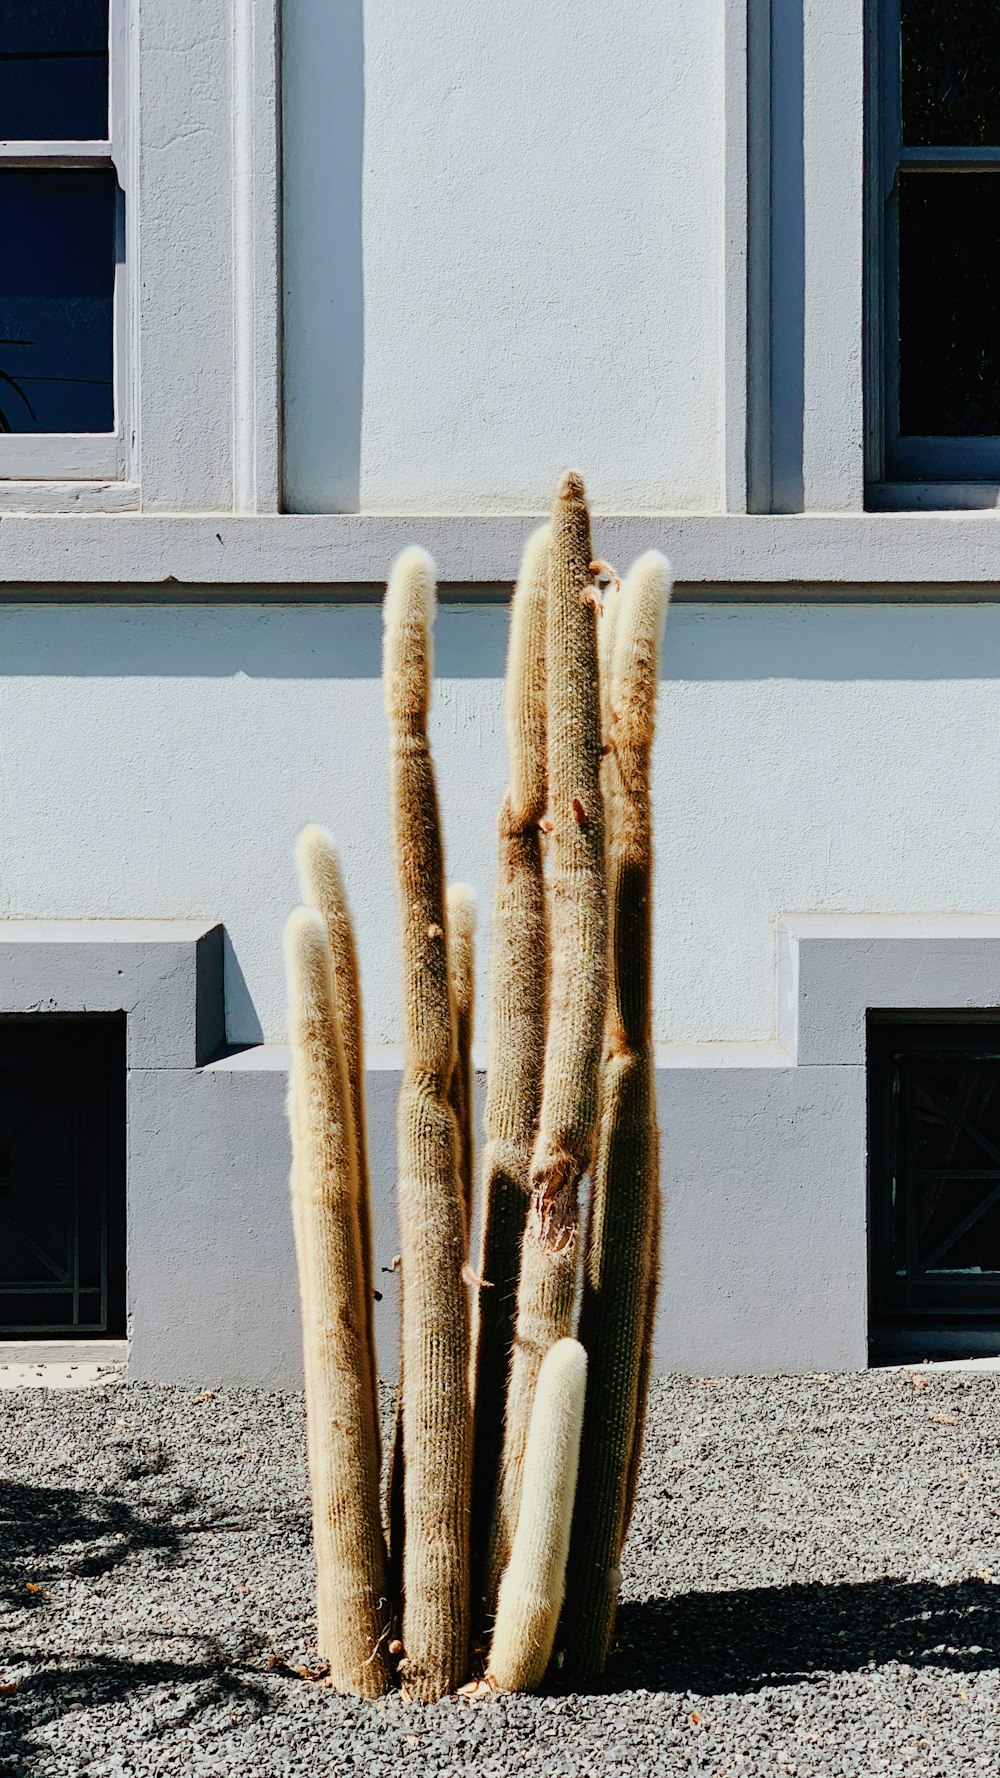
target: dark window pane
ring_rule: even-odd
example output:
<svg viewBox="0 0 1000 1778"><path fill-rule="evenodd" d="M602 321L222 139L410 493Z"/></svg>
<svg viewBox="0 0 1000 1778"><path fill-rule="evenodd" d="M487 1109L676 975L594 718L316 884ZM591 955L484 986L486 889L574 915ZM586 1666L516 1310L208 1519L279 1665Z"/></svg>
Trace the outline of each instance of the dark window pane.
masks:
<svg viewBox="0 0 1000 1778"><path fill-rule="evenodd" d="M99 139L108 135L108 0L0 0L0 139Z"/></svg>
<svg viewBox="0 0 1000 1778"><path fill-rule="evenodd" d="M0 171L0 430L18 432L108 432L114 429L113 378L113 306L116 184L113 172Z"/></svg>
<svg viewBox="0 0 1000 1778"><path fill-rule="evenodd" d="M1000 1167L996 1157L1000 1150L1000 1070L987 1068L972 1062L962 1069L922 1067L914 1078L914 1161L920 1169L950 1168L958 1170Z"/></svg>
<svg viewBox="0 0 1000 1778"><path fill-rule="evenodd" d="M899 299L900 431L903 436L991 436L1000 434L1000 339L996 327L997 301L1000 294L1000 171L926 173L904 170L899 181Z"/></svg>
<svg viewBox="0 0 1000 1778"><path fill-rule="evenodd" d="M951 145L962 146L1000 144L1000 8L995 0L901 0L903 142L909 146Z"/></svg>
<svg viewBox="0 0 1000 1778"><path fill-rule="evenodd" d="M931 1274L954 1272L978 1274L1000 1272L1000 1206L989 1203L999 1184L996 1180L967 1179L921 1179L916 1190L916 1225L918 1266Z"/></svg>

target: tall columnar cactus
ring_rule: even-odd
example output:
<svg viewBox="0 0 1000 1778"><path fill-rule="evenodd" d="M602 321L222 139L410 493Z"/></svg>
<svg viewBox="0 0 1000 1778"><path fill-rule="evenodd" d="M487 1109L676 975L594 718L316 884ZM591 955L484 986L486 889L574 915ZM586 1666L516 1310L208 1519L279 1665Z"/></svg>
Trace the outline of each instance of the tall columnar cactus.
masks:
<svg viewBox="0 0 1000 1778"><path fill-rule="evenodd" d="M351 1103L354 1158L357 1182L356 1197L362 1265L366 1338L370 1367L376 1446L379 1451L378 1399L374 1323L374 1294L367 1136L363 1026L360 980L354 934L339 862L330 834L313 824L302 831L295 849L302 901L319 912L325 923L332 963L336 1003Z"/></svg>
<svg viewBox="0 0 1000 1778"><path fill-rule="evenodd" d="M300 1270L321 1647L337 1687L375 1696L389 1684L391 1656L410 1695L429 1701L455 1689L471 1670L484 1689L530 1689L542 1682L554 1647L578 1673L597 1674L611 1644L620 1560L637 1478L656 1298L659 1209L651 1018L651 829L648 781L659 635L670 576L662 557L642 557L623 587L592 556L582 480L568 471L559 484L550 522L529 540L512 606L507 695L509 786L500 810L478 1276L471 1259L473 899L463 886L445 894L443 847L427 731L435 596L433 564L421 550L407 550L394 567L385 602L384 680L390 738L392 826L402 944L404 1073L397 1114L402 1380L388 1504L392 1566L387 1569L377 1498L378 1453L360 996L354 942L335 853L322 830L307 829L297 852L305 900L289 925L293 1217ZM578 1342L571 1338L580 1269L579 1192L592 1169ZM469 1290L476 1315L470 1362Z"/></svg>
<svg viewBox="0 0 1000 1778"><path fill-rule="evenodd" d="M402 1277L402 1426L404 1515L402 1634L407 1691L420 1700L432 1700L455 1689L467 1672L470 1629L469 1519L471 1468L471 1408L468 1385L469 1311L462 1271L465 1258L465 1215L459 1172L458 1134L449 1096L457 1059L456 1024L449 975L444 867L436 788L426 729L432 673L432 629L436 599L433 563L424 551L410 548L397 560L385 602L384 681L390 732L392 822L404 969L404 1073L398 1108L398 1196Z"/></svg>
<svg viewBox="0 0 1000 1778"><path fill-rule="evenodd" d="M581 478L567 471L558 487L552 513L546 651L548 687L547 747L549 802L551 987L539 1127L530 1168L530 1199L521 1255L515 1336L510 1365L503 1447L490 1550L488 1598L493 1598L508 1559L519 1508L525 1447L539 1369L548 1347L571 1332L578 1266L579 1185L590 1163L597 1114L598 1076L605 1011L607 918L604 873L604 818L600 782L601 736L595 593L591 567L590 521Z"/></svg>
<svg viewBox="0 0 1000 1778"><path fill-rule="evenodd" d="M670 590L669 564L655 551L636 563L607 621L615 625L609 641L610 680L605 703L608 725L604 778L608 824L607 860L611 960L599 1135L588 1221L579 1332L591 1362L581 1462L582 1485L574 1532L564 1637L577 1670L590 1677L602 1671L609 1650L617 1602L620 1555L626 1532L631 1481L637 1462L648 1375L659 1226L659 1166L651 1012L652 846L649 764L653 736L660 639Z"/></svg>
<svg viewBox="0 0 1000 1778"><path fill-rule="evenodd" d="M528 1207L530 1166L540 1105L547 1002L547 928L542 826L547 802L545 636L549 562L549 528L544 525L528 541L512 603L506 696L509 784L498 817L498 866L493 911L493 970L482 1183L482 1225L474 1331L474 1393L476 1406L473 1489L473 1529L479 1536L473 1562L478 1586L486 1553L481 1543L491 1520L503 1432L505 1390L514 1329L522 1236Z"/></svg>
<svg viewBox="0 0 1000 1778"><path fill-rule="evenodd" d="M323 921L317 912L302 907L290 916L286 930L286 967L290 989L289 1032L292 1059L289 1106L292 1146L292 1193L305 1347L310 1476L318 1589L318 1645L337 1688L367 1698L387 1691L391 1677L385 1646L390 1621L379 1505L379 1469L367 1334L365 1284L359 1225L358 1185L350 1091L339 1022L331 954Z"/></svg>
<svg viewBox="0 0 1000 1778"><path fill-rule="evenodd" d="M452 1078L450 1097L458 1132L459 1174L465 1219L465 1246L468 1251L472 1215L474 1152L474 1074L472 1053L475 987L474 950L476 907L474 891L466 884L456 883L449 886L447 898L451 984L456 1026L456 1062Z"/></svg>
<svg viewBox="0 0 1000 1778"><path fill-rule="evenodd" d="M587 1355L579 1341L564 1338L550 1347L540 1367L525 1454L521 1504L509 1563L502 1578L488 1665L489 1678L498 1690L533 1691L542 1683L551 1657L564 1594L578 1467L587 1374Z"/></svg>

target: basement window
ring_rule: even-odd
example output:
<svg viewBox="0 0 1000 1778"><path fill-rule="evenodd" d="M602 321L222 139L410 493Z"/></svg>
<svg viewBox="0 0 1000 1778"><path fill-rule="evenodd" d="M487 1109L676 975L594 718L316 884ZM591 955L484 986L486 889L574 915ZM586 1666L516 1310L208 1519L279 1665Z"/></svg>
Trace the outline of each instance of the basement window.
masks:
<svg viewBox="0 0 1000 1778"><path fill-rule="evenodd" d="M0 1338L122 1337L125 1332L125 1015L48 1016L12 1015L0 1018Z"/></svg>
<svg viewBox="0 0 1000 1778"><path fill-rule="evenodd" d="M979 1329L994 1347L1000 1342L1000 1022L995 1014L981 1016L871 1014L869 1030L869 1124L871 1321L875 1342L895 1330ZM928 1339L927 1356L938 1343Z"/></svg>

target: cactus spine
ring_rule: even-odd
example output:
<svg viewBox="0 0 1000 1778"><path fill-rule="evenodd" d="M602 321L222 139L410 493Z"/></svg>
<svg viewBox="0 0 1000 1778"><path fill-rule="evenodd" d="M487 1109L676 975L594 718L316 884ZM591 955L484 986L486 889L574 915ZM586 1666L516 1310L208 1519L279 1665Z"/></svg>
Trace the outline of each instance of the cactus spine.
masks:
<svg viewBox="0 0 1000 1778"><path fill-rule="evenodd" d="M391 750L391 806L404 972L404 1074L398 1109L398 1202L402 1264L402 1398L405 1537L403 1551L403 1670L408 1692L426 1702L453 1691L466 1675L469 1645L469 1520L471 1463L468 1306L461 1274L465 1253L465 1217L460 1186L457 1130L449 1096L456 1059L456 1026L449 979L443 860L435 779L426 730L432 668L432 625L436 599L433 564L422 550L407 549L395 564L385 600L384 677Z"/></svg>
<svg viewBox="0 0 1000 1778"><path fill-rule="evenodd" d="M524 1454L540 1365L550 1345L570 1333L576 1286L580 1180L590 1163L597 1111L598 1077L605 1009L607 901L604 877L604 817L599 777L601 752L600 700L589 516L581 477L569 471L560 480L552 511L546 651L548 682L547 745L551 864L549 885L551 984L539 1128L530 1168L530 1198L521 1256L515 1337L510 1367L504 1440L490 1551L490 1597L507 1563L519 1509Z"/></svg>
<svg viewBox="0 0 1000 1778"><path fill-rule="evenodd" d="M579 1334L588 1352L590 1373L581 1458L582 1487L575 1527L564 1633L575 1671L593 1677L603 1669L610 1645L617 1602L620 1558L635 1481L648 1376L659 1223L658 1148L651 1016L652 842L649 772L657 688L659 644L670 588L669 565L656 551L637 561L617 602L610 648L611 680L606 703L610 724L604 774L608 823L607 872L609 885L611 960L599 1137L590 1204Z"/></svg>
<svg viewBox="0 0 1000 1778"><path fill-rule="evenodd" d="M291 915L286 928L286 964L290 1000L292 1176L293 1212L301 1289L314 1538L318 1579L318 1645L338 1689L364 1697L377 1697L388 1689L391 1674L383 1646L389 1623L385 1578L385 1559L378 1505L379 1477L370 1363L367 1348L365 1289L359 1223L354 1127L329 945L321 915L303 907Z"/></svg>
<svg viewBox="0 0 1000 1778"><path fill-rule="evenodd" d="M497 878L493 911L493 968L483 1165L479 1279L474 1325L474 1393L476 1402L472 1524L480 1547L490 1524L503 1436L504 1396L514 1332L521 1243L528 1203L530 1165L540 1103L547 1000L547 929L541 829L547 802L545 641L550 529L544 525L528 540L512 602L506 690L509 786L499 811ZM475 1568L478 1579L486 1550L476 1547Z"/></svg>
<svg viewBox="0 0 1000 1778"><path fill-rule="evenodd" d="M475 982L474 973L474 949L476 906L474 891L466 884L457 883L449 886L447 899L451 988L455 1013L457 1057L452 1079L450 1098L458 1132L459 1173L465 1220L465 1251L468 1252L471 1230L474 1156L474 1075L472 1057Z"/></svg>
<svg viewBox="0 0 1000 1778"><path fill-rule="evenodd" d="M575 1339L562 1339L549 1348L540 1368L525 1455L521 1505L510 1559L499 1589L496 1621L489 1654L488 1674L496 1688L505 1691L534 1691L542 1683L550 1660L563 1599L577 1476L587 1372L587 1354Z"/></svg>

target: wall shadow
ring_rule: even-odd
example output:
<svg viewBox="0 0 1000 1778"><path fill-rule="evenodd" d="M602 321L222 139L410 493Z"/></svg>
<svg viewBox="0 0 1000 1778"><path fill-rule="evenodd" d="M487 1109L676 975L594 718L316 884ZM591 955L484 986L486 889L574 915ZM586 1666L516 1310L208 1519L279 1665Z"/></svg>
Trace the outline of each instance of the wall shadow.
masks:
<svg viewBox="0 0 1000 1778"><path fill-rule="evenodd" d="M885 1578L868 1582L831 1584L814 1583L718 1592L695 1592L620 1606L616 1651L600 1689L614 1692L641 1688L674 1693L753 1693L766 1687L817 1683L826 1675L892 1663L970 1673L1000 1668L1000 1588L980 1580L940 1583Z"/></svg>
<svg viewBox="0 0 1000 1778"><path fill-rule="evenodd" d="M189 607L7 606L0 615L4 679L164 679L369 681L376 688L381 673L382 619L380 605L333 603L320 606ZM661 679L680 683L771 680L939 682L1000 679L1000 605L995 602L894 604L761 603L729 604L690 601L677 605L669 615L661 668ZM442 691L449 681L494 681L498 700L506 662L508 614L505 604L457 602L441 606L435 631L435 677Z"/></svg>
<svg viewBox="0 0 1000 1778"><path fill-rule="evenodd" d="M789 513L804 510L803 461L805 302L805 237L803 0L772 0L770 23L771 46L770 143L770 267L769 290L770 445L771 511Z"/></svg>
<svg viewBox="0 0 1000 1778"><path fill-rule="evenodd" d="M282 19L283 350L283 476L285 509L294 512L347 512L359 509L364 357L364 297L362 211L364 126L364 45L363 0L284 0Z"/></svg>

